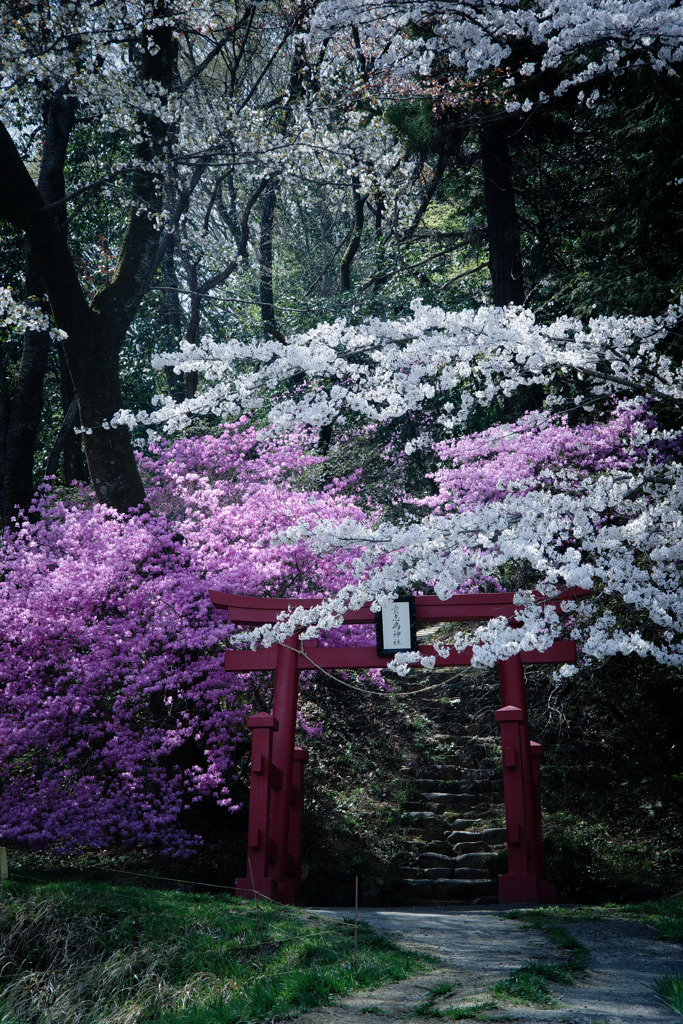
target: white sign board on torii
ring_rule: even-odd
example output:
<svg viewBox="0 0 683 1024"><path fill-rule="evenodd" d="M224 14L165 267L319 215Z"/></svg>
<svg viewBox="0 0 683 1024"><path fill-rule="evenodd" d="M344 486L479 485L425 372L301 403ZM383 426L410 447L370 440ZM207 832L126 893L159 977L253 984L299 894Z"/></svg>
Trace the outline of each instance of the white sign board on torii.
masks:
<svg viewBox="0 0 683 1024"><path fill-rule="evenodd" d="M401 652L413 651L417 649L415 602L414 597L405 597L392 601L386 601L382 603L380 612L376 616L377 650L379 655L385 657Z"/></svg>

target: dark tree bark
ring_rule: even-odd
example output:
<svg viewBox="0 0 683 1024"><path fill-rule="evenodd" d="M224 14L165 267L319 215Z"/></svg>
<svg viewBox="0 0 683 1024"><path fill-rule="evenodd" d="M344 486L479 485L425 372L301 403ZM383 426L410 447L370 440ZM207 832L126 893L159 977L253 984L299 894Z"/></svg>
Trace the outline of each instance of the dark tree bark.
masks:
<svg viewBox="0 0 683 1024"><path fill-rule="evenodd" d="M28 330L24 332L22 353L17 381L9 397L5 429L2 439L2 457L0 467L2 479L1 494L2 526L9 525L18 508L24 511L28 509L35 490L33 472L37 437L43 409L44 382L51 342L49 330ZM31 295L41 294L42 287L29 255L26 278L27 288L32 288Z"/></svg>
<svg viewBox="0 0 683 1024"><path fill-rule="evenodd" d="M148 168L153 160L161 158L169 129L154 113L139 116L141 141L136 148L138 167L131 179L132 205L113 280L89 304L83 292L68 244L51 209L46 208L41 194L28 173L7 130L0 123L0 215L25 232L57 326L67 333L64 350L78 400L88 467L98 500L122 511L144 504L145 494L127 428L107 429L103 426L121 406L119 355L128 329L151 280L159 257L159 234L151 216L162 207L155 174ZM176 49L171 28L161 23L142 37L136 57L143 79L171 88ZM163 17L163 4L158 3L155 13Z"/></svg>
<svg viewBox="0 0 683 1024"><path fill-rule="evenodd" d="M50 330L28 330L24 332L22 354L17 382L7 400L6 412L0 427L0 508L3 526L9 525L18 508L25 511L29 506L34 493L34 464L37 440L44 402L44 381L51 344ZM37 190L43 201L52 207L54 220L59 231L66 232L66 218L64 169L69 138L75 122L75 102L63 88L46 95L43 106L43 144ZM28 302L47 313L47 298L30 244L26 256L26 291Z"/></svg>
<svg viewBox="0 0 683 1024"><path fill-rule="evenodd" d="M261 318L265 335L283 341L284 337L278 328L275 313L273 282L273 230L278 187L276 181L271 181L263 194L260 204L259 270L259 297L261 312Z"/></svg>
<svg viewBox="0 0 683 1024"><path fill-rule="evenodd" d="M86 482L89 478L88 469L84 454L80 435L73 429L81 426L76 393L63 349L60 344L59 353L60 389L63 418L63 423L53 449L58 451L63 457L63 467L64 481L68 487L74 480ZM45 475L56 475L58 468L51 453Z"/></svg>
<svg viewBox="0 0 683 1024"><path fill-rule="evenodd" d="M183 332L183 320L179 294L179 285L175 263L175 239L171 235L171 241L166 250L162 264L162 269L164 289L163 310L163 324L165 340L165 348L171 351L177 349L179 340ZM166 382L169 393L176 402L182 402L186 396L185 386L179 375L174 374L171 367L166 366L165 371Z"/></svg>
<svg viewBox="0 0 683 1024"><path fill-rule="evenodd" d="M74 429L79 423L78 401L75 394L70 404L66 410L62 424L49 456L46 468L46 476L52 476L57 473L60 459L69 440L74 437ZM72 476L66 480L78 478L78 477Z"/></svg>
<svg viewBox="0 0 683 1024"><path fill-rule="evenodd" d="M496 306L523 305L525 300L520 241L520 229L517 214L508 137L501 122L494 121L484 129L482 141L482 163L484 175L484 193L489 243L489 261L493 290L493 301ZM510 420L516 419L528 410L541 408L544 400L543 389L539 384L518 389L515 393L503 399L503 413Z"/></svg>
<svg viewBox="0 0 683 1024"><path fill-rule="evenodd" d="M517 214L508 139L503 124L496 120L485 126L482 138L481 154L484 179L484 197L487 221L489 248L489 261L493 290L493 301L496 306L504 306L511 303L521 305L524 301L524 285L521 256L519 224Z"/></svg>
<svg viewBox="0 0 683 1024"><path fill-rule="evenodd" d="M342 293L351 290L351 270L354 259L360 247L364 221L364 213L366 197L362 196L359 190L359 178L354 174L351 179L352 183L354 212L353 234L340 263L340 289Z"/></svg>

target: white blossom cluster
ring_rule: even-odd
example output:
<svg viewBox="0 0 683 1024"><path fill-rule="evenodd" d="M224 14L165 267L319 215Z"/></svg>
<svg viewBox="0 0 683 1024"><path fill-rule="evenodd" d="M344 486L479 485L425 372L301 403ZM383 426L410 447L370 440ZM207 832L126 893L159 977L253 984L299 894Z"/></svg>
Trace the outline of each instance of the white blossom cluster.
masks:
<svg viewBox="0 0 683 1024"><path fill-rule="evenodd" d="M276 626L250 633L251 642L278 642L300 629L304 638L340 622L344 611L370 601L375 605L403 588L428 589L443 599L500 575L509 564L525 564L543 593L552 597L575 585L594 594L561 617L529 593L519 595L526 605L519 620L489 622L462 632L455 645L474 646L474 664L488 664L522 650L544 650L559 635L578 639L585 659L636 653L669 665L683 664L683 592L680 567L683 556L683 463L678 458L681 434L641 425L631 435L625 469L586 472L551 466L538 473L533 486L509 483L505 497L471 511L437 512L402 524L380 523L372 529L354 522L291 529L286 535L290 543L303 536L327 551L342 547L356 551L356 582L317 610L299 610ZM419 410L449 429L465 426L469 413L534 382L549 389L548 410L535 417L551 423L564 386L583 379L581 404L602 406L616 397L679 409L683 404L683 370L659 350L659 342L682 321L680 306L660 318L598 317L586 324L565 317L549 325L538 324L530 311L511 307L449 313L415 301L411 317L391 323L372 319L355 326L343 321L320 326L285 343L205 340L200 348L164 357L177 371L199 370L208 382L202 396L178 406L163 398L152 415L120 414L119 422L144 422L170 430L187 424L198 411L228 416L272 402L271 420L286 429L297 423L388 421ZM306 380L290 398L274 398L285 380ZM612 610L615 600L631 611L618 619ZM662 466L662 444L672 453ZM237 374L236 362L253 368Z"/></svg>
<svg viewBox="0 0 683 1024"><path fill-rule="evenodd" d="M353 30L371 54L374 75L391 75L392 81L430 76L438 64L437 76L443 78L444 61L463 82L494 71L508 75L503 84L509 89L522 79L541 78L549 71L557 78L552 91L557 95L633 64L647 62L657 70L673 71L683 58L683 20L677 0L548 0L520 3L516 0L420 0L321 0L312 16L309 43L314 49L322 48L333 35ZM518 109L523 103L512 98L509 109ZM535 98L545 102L549 97L539 89ZM565 65L567 73L554 74ZM595 90L588 99L595 102Z"/></svg>
<svg viewBox="0 0 683 1024"><path fill-rule="evenodd" d="M325 88L326 68L300 67L302 82L315 73L321 76L320 90L304 86L290 94L299 45L294 29L307 24L304 9L283 1L254 5L230 0L203 0L190 6L181 1L78 0L74 3L40 4L18 14L7 4L0 13L0 117L32 174L40 167L45 99L57 95L73 97L77 127L88 150L88 160L76 161L67 179L67 202L87 232L99 231L88 213L90 200L104 200L120 217L108 231L105 276L116 266L130 193L127 185L135 171L150 172L156 189L155 201L137 207L136 214L152 218L158 229L174 236L175 266L186 312L193 292L218 302L243 287L244 270L254 258L260 195L265 184L275 182L282 209L294 200L303 211L316 200L342 212L350 205L352 179L360 193L382 206L385 223L398 235L412 222L423 191L397 137L377 111L346 104L342 115ZM143 51L155 55L154 30L170 28L177 42L177 65L164 86L144 71ZM99 270L100 250L95 238L85 249L92 272ZM349 67L343 48L336 56L336 69ZM190 280L190 267L196 267L195 283ZM157 141L149 147L150 127ZM338 96L345 92L334 79Z"/></svg>
<svg viewBox="0 0 683 1024"><path fill-rule="evenodd" d="M304 639L339 623L345 610L373 601L374 607L407 586L418 589L431 584L436 595L444 599L463 590L464 584L478 574L489 577L512 561L528 564L543 580L542 591L547 598L560 597L567 587L575 586L593 591L590 599L563 602L561 615L531 591L515 595L524 608L515 618L497 618L462 630L450 645L460 650L472 645L474 665L489 666L523 651L546 650L556 638L569 637L578 642L583 660L602 659L615 654L649 656L668 666L683 665L683 601L680 566L683 555L683 464L668 466L666 487L647 486L647 494L629 498L634 478L608 474L585 480L581 494L563 492L561 474L556 481L556 491L541 490L489 504L475 512L432 517L400 527L385 523L370 531L350 522L334 528L321 525L312 534L321 552L348 546L363 550L355 565L360 581L317 609L300 609L274 626L266 626L244 635L252 644L282 642L298 629ZM635 626L627 629L612 611L615 598L633 611ZM420 658L401 654L393 665L399 670ZM305 535L310 541L311 531L298 528L286 532L289 540ZM561 675L573 671L564 666Z"/></svg>
<svg viewBox="0 0 683 1024"><path fill-rule="evenodd" d="M32 331L44 331L50 329L49 318L38 307L28 305L15 299L10 288L0 285L0 328L6 328L13 332L21 333L27 330ZM50 333L56 340L64 336L62 332L53 328Z"/></svg>
<svg viewBox="0 0 683 1024"><path fill-rule="evenodd" d="M135 421L172 432L187 426L194 415L211 412L228 417L271 403L270 390L305 373L308 385L302 395L278 400L269 413L271 421L286 429L301 421L314 426L363 418L383 423L439 401L439 424L451 429L466 422L472 411L531 384L546 384L556 391L547 402L563 404L558 394L562 381L584 380L583 396L574 401L585 403L586 387L597 402L606 396L648 395L659 400L683 403L683 370L658 350L658 343L681 317L681 308L673 305L665 317L596 317L587 324L565 316L548 325L538 324L532 312L523 308L484 307L451 313L413 300L411 316L394 322L369 319L356 326L340 319L284 341L215 341L206 335L200 346L183 346L179 352L166 353L156 358L155 367L172 366L176 373L201 372L206 383L201 395L176 405L168 396L157 396L157 408L149 414L122 412L114 423ZM236 375L231 369L237 363L252 367Z"/></svg>

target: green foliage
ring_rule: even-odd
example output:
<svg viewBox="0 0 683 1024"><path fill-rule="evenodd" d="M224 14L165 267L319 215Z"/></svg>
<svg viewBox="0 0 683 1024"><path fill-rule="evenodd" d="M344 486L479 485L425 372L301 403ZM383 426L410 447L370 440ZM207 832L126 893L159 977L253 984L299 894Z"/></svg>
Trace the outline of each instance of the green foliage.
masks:
<svg viewBox="0 0 683 1024"><path fill-rule="evenodd" d="M445 980L431 987L425 1000L415 1007L415 1013L420 1016L425 1017L439 1017L442 1015L436 1004L439 1000L454 994L458 987L458 983Z"/></svg>
<svg viewBox="0 0 683 1024"><path fill-rule="evenodd" d="M443 1015L445 1019L453 1021L467 1020L486 1021L505 1021L514 1019L507 1015L501 1015L498 1004L493 1000L482 1000L484 1001L465 1007L451 1007L446 1010ZM489 1011L497 1011L494 1016L490 1015Z"/></svg>
<svg viewBox="0 0 683 1024"><path fill-rule="evenodd" d="M534 963L525 966L514 972L507 978L497 983L492 990L493 994L514 1002L526 1004L547 1006L549 1008L555 1008L557 1004L546 984L547 974L539 969L539 965Z"/></svg>
<svg viewBox="0 0 683 1024"><path fill-rule="evenodd" d="M675 974L668 974L657 980L653 987L655 991L664 1002L679 1014L683 1014L683 974L677 973Z"/></svg>
<svg viewBox="0 0 683 1024"><path fill-rule="evenodd" d="M425 99L403 100L389 107L385 113L385 118L399 133L405 141L407 154L424 158L439 152L446 140L446 132L438 123L433 112L431 103Z"/></svg>
<svg viewBox="0 0 683 1024"><path fill-rule="evenodd" d="M592 668L584 668L578 676L564 683L553 682L544 672L528 672L527 689L532 735L545 746L542 774L546 876L556 881L561 899L600 902L611 901L628 902L655 898L681 888L680 851L683 846L683 827L680 814L682 788L680 732L683 725L680 674L647 659L615 657Z"/></svg>
<svg viewBox="0 0 683 1024"><path fill-rule="evenodd" d="M532 960L493 987L492 991L493 995L511 999L517 1002L541 1005L552 1007L557 1005L548 987L548 983L567 985L573 984L577 978L586 972L590 955L589 951L563 929L557 926L550 926L543 929L548 936L562 952L563 956L561 961Z"/></svg>
<svg viewBox="0 0 683 1024"><path fill-rule="evenodd" d="M515 138L516 175L523 232L524 271L529 303L545 317L567 314L587 317L596 313L641 315L661 310L679 295L683 281L683 219L676 181L681 177L681 156L673 126L680 121L683 99L680 80L641 68L614 80L603 88L598 106L591 111L573 103L550 113L537 110L524 133Z"/></svg>
<svg viewBox="0 0 683 1024"><path fill-rule="evenodd" d="M0 962L3 971L2 1020L44 1024L59 1017L80 1024L154 1020L158 1024L230 1024L271 1019L320 1005L334 996L389 980L398 980L427 965L425 959L399 949L364 925L359 926L358 959L354 967L353 924L321 921L299 911L268 903L248 904L230 897L99 884L70 882L38 885L6 885L0 900Z"/></svg>

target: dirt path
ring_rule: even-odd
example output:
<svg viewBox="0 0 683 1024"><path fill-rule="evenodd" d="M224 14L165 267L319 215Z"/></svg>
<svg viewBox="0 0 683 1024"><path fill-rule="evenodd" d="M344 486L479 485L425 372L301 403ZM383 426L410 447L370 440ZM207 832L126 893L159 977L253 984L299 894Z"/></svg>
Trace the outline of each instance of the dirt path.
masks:
<svg viewBox="0 0 683 1024"><path fill-rule="evenodd" d="M474 1006L490 999L490 987L533 958L557 959L557 951L543 933L503 917L499 910L473 908L417 909L360 910L359 917L400 944L435 954L442 964L434 972L345 998L337 1005L304 1015L301 1024L368 1024L369 1014L388 1022L422 1019L416 1010L438 983L451 984L456 991L434 1003L437 1008ZM472 1019L567 1024L670 1024L683 1018L663 1004L651 989L654 980L667 973L683 971L682 946L658 941L649 927L633 922L616 920L564 925L565 929L590 950L589 974L575 986L550 986L560 1008L552 1009L514 1005L496 998L497 1009L488 1008ZM349 918L353 910L322 910L314 913Z"/></svg>

